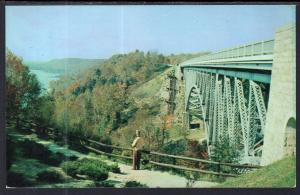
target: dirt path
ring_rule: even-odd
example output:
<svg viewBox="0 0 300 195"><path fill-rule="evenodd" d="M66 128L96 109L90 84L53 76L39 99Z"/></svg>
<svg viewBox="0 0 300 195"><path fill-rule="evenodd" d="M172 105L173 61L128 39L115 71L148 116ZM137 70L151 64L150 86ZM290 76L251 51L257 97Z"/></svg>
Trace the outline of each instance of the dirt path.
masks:
<svg viewBox="0 0 300 195"><path fill-rule="evenodd" d="M132 167L127 165L121 164L119 164L120 169L123 174L120 174L110 173L108 180L120 181L120 184L125 182L134 180L147 185L148 187L157 188L157 187L164 188L182 188L186 187L187 180L183 177L176 175L171 174L167 172L156 171L146 170L132 170ZM208 187L212 187L217 185L217 183L210 182L204 181L198 181L194 183L193 187L199 188Z"/></svg>

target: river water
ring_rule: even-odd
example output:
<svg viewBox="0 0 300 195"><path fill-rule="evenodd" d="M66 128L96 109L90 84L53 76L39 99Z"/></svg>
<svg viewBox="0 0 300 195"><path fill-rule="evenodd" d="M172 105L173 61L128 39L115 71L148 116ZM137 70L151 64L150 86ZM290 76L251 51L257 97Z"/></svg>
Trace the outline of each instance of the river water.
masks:
<svg viewBox="0 0 300 195"><path fill-rule="evenodd" d="M43 88L47 90L49 89L49 87L50 81L57 80L59 78L60 74L56 73L47 72L42 70L31 69L30 71L36 75L39 82L40 82L41 86L41 88Z"/></svg>

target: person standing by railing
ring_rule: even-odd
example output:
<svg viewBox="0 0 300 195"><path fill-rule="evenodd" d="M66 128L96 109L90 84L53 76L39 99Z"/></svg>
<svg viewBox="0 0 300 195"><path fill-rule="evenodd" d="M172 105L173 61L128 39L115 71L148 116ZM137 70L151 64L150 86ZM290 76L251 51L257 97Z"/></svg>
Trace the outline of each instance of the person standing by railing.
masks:
<svg viewBox="0 0 300 195"><path fill-rule="evenodd" d="M139 130L136 130L136 138L134 140L132 144L133 150L133 170L139 170L140 168L141 151L140 150L143 146L144 145L144 141L142 137L141 139L140 132Z"/></svg>

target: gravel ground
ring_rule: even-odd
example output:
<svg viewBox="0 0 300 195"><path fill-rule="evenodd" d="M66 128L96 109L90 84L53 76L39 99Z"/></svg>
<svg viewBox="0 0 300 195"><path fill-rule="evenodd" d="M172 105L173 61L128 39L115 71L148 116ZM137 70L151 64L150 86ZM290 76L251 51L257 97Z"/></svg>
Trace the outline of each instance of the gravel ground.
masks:
<svg viewBox="0 0 300 195"><path fill-rule="evenodd" d="M119 174L111 173L110 174L108 179L111 180L120 182L120 184L121 185L127 181L137 181L143 184L145 184L149 187L154 188L185 188L186 186L187 180L183 177L176 175L171 174L167 172L156 171L144 170L132 170L132 167L127 165L121 164L119 164L120 169L123 174ZM209 182L205 181L196 181L193 186L193 187L198 188L207 188L212 187L218 185L218 183ZM117 187L121 187L122 186L115 186Z"/></svg>

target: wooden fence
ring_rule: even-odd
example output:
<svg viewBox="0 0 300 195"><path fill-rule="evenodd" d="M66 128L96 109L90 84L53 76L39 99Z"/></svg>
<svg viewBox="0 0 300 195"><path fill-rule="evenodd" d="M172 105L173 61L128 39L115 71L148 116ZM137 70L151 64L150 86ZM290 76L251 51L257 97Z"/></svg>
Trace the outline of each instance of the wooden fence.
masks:
<svg viewBox="0 0 300 195"><path fill-rule="evenodd" d="M156 166L169 168L179 170L196 172L200 173L220 176L229 177L237 177L240 173L232 173L222 172L221 166L229 167L231 169L244 169L248 170L261 168L260 166L254 165L246 165L230 163L220 162L213 161L209 160L194 158L182 156L166 154L158 152L153 151L141 150L142 156L143 157L147 156L150 157L149 163ZM80 145L88 150L98 154L110 156L112 157L125 159L129 160L133 160L132 154L131 156L116 154L110 152L105 152L98 148L94 148L97 146L119 150L122 151L129 151L131 155L133 150L134 149L118 146L105 144L94 140L82 137L72 136L67 136L71 139L79 140L74 143ZM22 121L31 127L23 128L31 131L35 133L41 133L46 134L50 136L64 136L63 132L60 131L53 128L43 127L35 123L28 121ZM209 165L210 166L215 166L217 171L214 171L197 168L193 168L180 165L176 165L176 159ZM161 162L156 161L151 158L154 157L166 157L172 159L172 164ZM75 142L70 140L67 142Z"/></svg>

